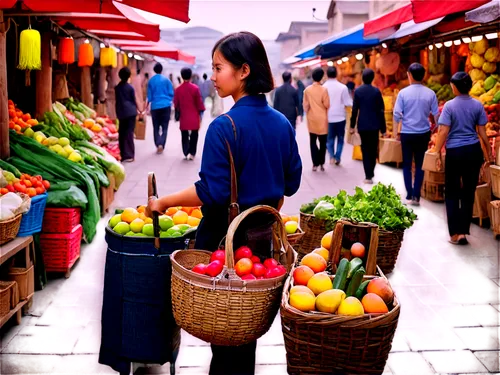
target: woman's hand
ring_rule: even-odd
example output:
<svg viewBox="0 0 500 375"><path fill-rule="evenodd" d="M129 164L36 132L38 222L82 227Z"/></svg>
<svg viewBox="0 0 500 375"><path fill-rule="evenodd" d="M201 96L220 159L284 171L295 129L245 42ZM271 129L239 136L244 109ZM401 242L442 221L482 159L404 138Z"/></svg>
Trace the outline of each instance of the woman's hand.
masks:
<svg viewBox="0 0 500 375"><path fill-rule="evenodd" d="M153 212L155 212L159 214L160 215L162 214L159 200L156 197L152 196L148 198L148 204L146 208L146 212L145 213L147 217L153 218Z"/></svg>

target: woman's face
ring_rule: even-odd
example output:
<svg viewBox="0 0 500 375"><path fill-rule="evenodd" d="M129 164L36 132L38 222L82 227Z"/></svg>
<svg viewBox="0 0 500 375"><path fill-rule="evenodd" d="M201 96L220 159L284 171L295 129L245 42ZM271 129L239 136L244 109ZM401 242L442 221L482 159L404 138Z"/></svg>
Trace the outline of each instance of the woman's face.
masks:
<svg viewBox="0 0 500 375"><path fill-rule="evenodd" d="M235 69L231 63L226 60L220 52L216 50L213 56L213 60L212 69L213 73L211 78L217 91L219 96L223 98L230 96L241 95L244 91L244 79L249 75L244 70L249 70L245 65L239 69Z"/></svg>

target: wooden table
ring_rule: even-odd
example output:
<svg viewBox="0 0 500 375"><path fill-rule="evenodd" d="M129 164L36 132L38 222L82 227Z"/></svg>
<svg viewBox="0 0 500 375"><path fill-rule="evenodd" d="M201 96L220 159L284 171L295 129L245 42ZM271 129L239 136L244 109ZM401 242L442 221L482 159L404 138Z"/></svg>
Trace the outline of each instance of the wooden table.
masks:
<svg viewBox="0 0 500 375"><path fill-rule="evenodd" d="M18 237L11 241L5 244L0 246L0 265L7 261L19 252L24 251L25 257L25 265L27 269L32 263L30 254L30 250L34 252L34 244L32 235L26 237ZM0 319L0 328L16 313L16 320L17 324L20 324L22 315L22 311L23 307L27 306L31 303L33 295L30 295L25 301L20 301L14 309L13 309L6 315Z"/></svg>

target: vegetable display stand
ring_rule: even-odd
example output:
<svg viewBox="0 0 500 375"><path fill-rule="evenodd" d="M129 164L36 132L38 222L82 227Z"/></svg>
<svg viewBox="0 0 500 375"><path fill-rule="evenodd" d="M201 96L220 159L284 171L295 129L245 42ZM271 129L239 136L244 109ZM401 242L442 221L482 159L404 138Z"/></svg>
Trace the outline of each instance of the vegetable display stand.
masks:
<svg viewBox="0 0 500 375"><path fill-rule="evenodd" d="M80 256L80 252L83 229L82 225L77 225L69 234L55 233L42 233L40 236L40 246L42 253L46 271L49 272L60 272L65 273L66 278L70 278L71 269Z"/></svg>
<svg viewBox="0 0 500 375"><path fill-rule="evenodd" d="M101 187L101 213L103 217L107 212L108 212L110 207L114 200L115 187L116 185L114 175L108 172L107 175L109 182L109 186L107 187Z"/></svg>
<svg viewBox="0 0 500 375"><path fill-rule="evenodd" d="M297 251L299 260L304 256L311 252L320 245L322 237L328 232L327 227L327 220L317 218L311 214L307 214L300 212L300 227L305 233L299 246L297 246L296 251Z"/></svg>
<svg viewBox="0 0 500 375"><path fill-rule="evenodd" d="M491 183L492 191L494 196L500 198L500 166L494 165L490 165Z"/></svg>
<svg viewBox="0 0 500 375"><path fill-rule="evenodd" d="M253 214L272 214L277 225L273 225L274 240L273 258L286 267L287 274L295 262L296 253L288 243L285 229L279 212L269 206L255 206L243 212L234 219L228 229L225 244L225 265L221 274L215 277L211 277L193 272L191 268L200 263L208 263L212 252L200 250L177 251L172 254L172 300L174 316L181 328L197 338L217 345L228 346L244 345L256 340L268 331L278 311L286 274L272 278L259 280L243 280L236 275L233 248L234 235L244 219Z"/></svg>
<svg viewBox="0 0 500 375"><path fill-rule="evenodd" d="M34 282L32 268L33 270L31 254L34 254L34 245L32 236L26 237L18 237L0 247L0 265L18 256L23 258L24 268L27 272L21 271L19 276L18 269L14 269L14 276L12 281L7 282L9 291L5 291L5 287L0 286L0 328L15 315L17 324L21 324L22 311L28 309L33 298L32 286ZM24 295L23 293L27 294L25 298L19 301L20 293ZM8 301L8 311L6 311L6 301ZM12 304L13 300L18 303ZM15 284L15 289L12 288ZM9 293L8 297L5 295ZM24 257L20 254L23 253Z"/></svg>
<svg viewBox="0 0 500 375"><path fill-rule="evenodd" d="M383 373L390 352L400 313L400 303L395 296L388 313L376 314L365 314L357 316L349 316L318 312L303 312L296 309L289 304L289 294L292 283L291 275L286 282L280 308L282 328L287 356L287 372L292 375L341 374L349 374L378 375ZM375 276L365 276L363 280L370 280ZM380 276L384 275L379 270Z"/></svg>
<svg viewBox="0 0 500 375"><path fill-rule="evenodd" d="M6 220L0 222L0 246L14 239L18 234L21 222L22 217L21 213L13 218Z"/></svg>
<svg viewBox="0 0 500 375"><path fill-rule="evenodd" d="M19 237L23 237L31 235L37 233L41 232L42 228L43 219L48 193L43 193L45 194L38 195L31 198L31 208L27 213L23 214L18 235Z"/></svg>
<svg viewBox="0 0 500 375"><path fill-rule="evenodd" d="M394 231L390 231L379 229L378 237L377 260L377 265L382 271L385 274L392 272L394 268L401 248L404 235L404 231L398 230Z"/></svg>
<svg viewBox="0 0 500 375"><path fill-rule="evenodd" d="M180 344L180 328L176 325L172 312L171 289L171 276L172 270L170 256L175 250L186 249L188 241L185 237L173 238L160 238L123 236L106 227L107 248L104 281L102 316L102 330L99 363L110 366L117 372L129 374L132 362L148 364L163 364L170 362L170 373L175 375L175 364ZM153 174L149 175L149 196L156 195L156 185ZM155 235L159 236L158 216L154 215L153 222Z"/></svg>

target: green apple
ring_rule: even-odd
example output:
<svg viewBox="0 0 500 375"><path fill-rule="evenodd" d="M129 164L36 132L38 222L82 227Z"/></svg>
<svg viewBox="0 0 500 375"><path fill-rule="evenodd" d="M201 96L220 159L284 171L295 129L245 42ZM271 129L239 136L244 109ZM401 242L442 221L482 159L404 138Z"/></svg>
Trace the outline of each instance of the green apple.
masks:
<svg viewBox="0 0 500 375"><path fill-rule="evenodd" d="M142 229L142 233L150 237L154 237L154 229L153 224L145 224Z"/></svg>
<svg viewBox="0 0 500 375"><path fill-rule="evenodd" d="M167 215L161 215L159 218L159 223L161 230L165 231L169 229L174 226L174 223L171 217Z"/></svg>
<svg viewBox="0 0 500 375"><path fill-rule="evenodd" d="M129 224L125 222L120 222L115 226L114 225L113 230L118 233L122 235L126 235L130 230Z"/></svg>
<svg viewBox="0 0 500 375"><path fill-rule="evenodd" d="M116 214L118 215L115 215L110 219L109 224L110 227L113 228L119 223L121 222L121 214Z"/></svg>

